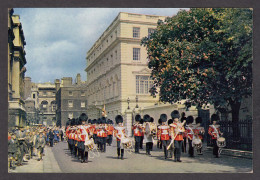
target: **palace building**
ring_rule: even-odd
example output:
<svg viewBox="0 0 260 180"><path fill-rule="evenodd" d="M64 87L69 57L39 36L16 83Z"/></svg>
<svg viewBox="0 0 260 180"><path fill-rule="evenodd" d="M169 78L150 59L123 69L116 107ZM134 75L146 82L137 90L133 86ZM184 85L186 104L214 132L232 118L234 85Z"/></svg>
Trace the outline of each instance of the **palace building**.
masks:
<svg viewBox="0 0 260 180"><path fill-rule="evenodd" d="M159 19L163 20L167 17L163 16L147 15L120 12L119 14L87 53L87 66L85 70L87 73L87 96L89 104L88 105L88 116L91 118L97 118L101 116L101 110L105 103L105 107L108 118L113 119L118 114L124 114L128 107L128 101L129 103L129 109L140 108L153 105L158 102L158 98L154 98L150 95L149 90L152 84L150 77L150 71L147 66L148 61L146 48L140 45L142 38L152 33L157 26L157 22Z"/></svg>

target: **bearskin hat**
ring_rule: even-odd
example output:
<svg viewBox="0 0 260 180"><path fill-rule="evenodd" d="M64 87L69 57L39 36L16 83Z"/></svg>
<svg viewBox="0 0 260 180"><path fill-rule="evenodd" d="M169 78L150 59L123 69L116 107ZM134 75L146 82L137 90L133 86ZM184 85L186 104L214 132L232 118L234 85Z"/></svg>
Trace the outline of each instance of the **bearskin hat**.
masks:
<svg viewBox="0 0 260 180"><path fill-rule="evenodd" d="M142 118L139 123L142 124L144 123L144 120Z"/></svg>
<svg viewBox="0 0 260 180"><path fill-rule="evenodd" d="M166 114L162 114L161 113L160 118L162 122L166 122L167 120L167 115Z"/></svg>
<svg viewBox="0 0 260 180"><path fill-rule="evenodd" d="M92 124L92 120L90 119L89 118L87 122L91 124Z"/></svg>
<svg viewBox="0 0 260 180"><path fill-rule="evenodd" d="M152 117L150 117L150 122L154 122L154 118Z"/></svg>
<svg viewBox="0 0 260 180"><path fill-rule="evenodd" d="M186 122L187 124L191 124L195 121L194 120L193 116L188 116Z"/></svg>
<svg viewBox="0 0 260 180"><path fill-rule="evenodd" d="M146 113L143 117L143 121L146 122L150 122L150 116L147 114Z"/></svg>
<svg viewBox="0 0 260 180"><path fill-rule="evenodd" d="M202 123L202 118L200 117L198 117L195 119L196 123L196 124L201 123Z"/></svg>
<svg viewBox="0 0 260 180"><path fill-rule="evenodd" d="M168 125L172 124L173 123L173 119L169 119L168 121Z"/></svg>
<svg viewBox="0 0 260 180"><path fill-rule="evenodd" d="M135 121L140 122L141 121L141 117L138 113L135 117Z"/></svg>
<svg viewBox="0 0 260 180"><path fill-rule="evenodd" d="M175 110L171 112L171 115L172 119L179 118L180 118L180 115L178 110Z"/></svg>
<svg viewBox="0 0 260 180"><path fill-rule="evenodd" d="M123 123L123 117L121 115L117 115L115 118L116 124Z"/></svg>
<svg viewBox="0 0 260 180"><path fill-rule="evenodd" d="M219 116L216 114L212 114L211 119L211 121L216 121L220 120Z"/></svg>
<svg viewBox="0 0 260 180"><path fill-rule="evenodd" d="M95 119L93 119L91 123L92 124L97 124L97 120Z"/></svg>

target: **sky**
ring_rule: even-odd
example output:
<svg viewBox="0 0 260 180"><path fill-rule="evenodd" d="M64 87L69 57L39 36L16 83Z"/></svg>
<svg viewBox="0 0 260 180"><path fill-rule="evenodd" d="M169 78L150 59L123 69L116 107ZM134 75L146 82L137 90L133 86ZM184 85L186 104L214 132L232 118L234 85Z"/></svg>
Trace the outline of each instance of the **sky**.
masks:
<svg viewBox="0 0 260 180"><path fill-rule="evenodd" d="M25 76L27 77L31 77L32 82L38 83L51 82L53 83L55 79L60 79L63 77L72 77L75 81L76 74L80 72L82 80L86 81L86 72L84 71L86 67L86 52L92 47L96 41L117 16L119 12L126 12L152 15L171 16L175 15L181 9L177 8L96 8L14 8L14 14L19 15L25 37L26 43L25 47L27 64L25 65L27 69Z"/></svg>

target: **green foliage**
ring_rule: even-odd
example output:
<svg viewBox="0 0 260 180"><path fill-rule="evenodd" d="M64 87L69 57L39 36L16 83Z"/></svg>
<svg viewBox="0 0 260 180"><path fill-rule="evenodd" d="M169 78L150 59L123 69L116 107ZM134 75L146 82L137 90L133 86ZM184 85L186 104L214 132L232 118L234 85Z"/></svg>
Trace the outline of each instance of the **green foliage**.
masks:
<svg viewBox="0 0 260 180"><path fill-rule="evenodd" d="M225 8L195 8L188 11L182 10L175 16L168 18L164 21L158 21L158 26L156 31L149 37L143 38L141 44L147 48L149 62L148 66L152 71L151 76L154 81L154 85L150 92L155 97L159 91L160 101L165 102L173 103L183 99L189 99L193 105L200 107L204 104L210 103L218 107L222 107L228 103L230 104L240 102L242 98L252 94L252 28L253 26L251 9Z"/></svg>

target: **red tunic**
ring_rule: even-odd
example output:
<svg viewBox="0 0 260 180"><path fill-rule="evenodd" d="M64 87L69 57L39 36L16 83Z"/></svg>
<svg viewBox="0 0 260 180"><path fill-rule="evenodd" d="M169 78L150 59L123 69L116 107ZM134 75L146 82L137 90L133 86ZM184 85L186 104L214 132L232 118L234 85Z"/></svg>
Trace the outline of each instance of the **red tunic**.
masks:
<svg viewBox="0 0 260 180"><path fill-rule="evenodd" d="M143 128L141 124L135 125L137 124L133 125L132 130L134 130L134 136L144 136L142 135L143 133Z"/></svg>
<svg viewBox="0 0 260 180"><path fill-rule="evenodd" d="M198 136L202 141L203 138L203 133L201 132L205 129L202 127L197 127L193 130L194 132L194 134Z"/></svg>
<svg viewBox="0 0 260 180"><path fill-rule="evenodd" d="M170 138L169 134L170 130L170 127L167 125L162 125L158 127L158 136L160 139L161 140L169 140Z"/></svg>
<svg viewBox="0 0 260 180"><path fill-rule="evenodd" d="M117 141L120 141L123 135L124 133L125 135L125 127L122 126L118 126L114 128L114 136L115 136Z"/></svg>
<svg viewBox="0 0 260 180"><path fill-rule="evenodd" d="M170 125L171 129L172 133L173 131L174 136L176 136L174 140L179 141L183 141L183 134L185 131L184 127L181 127L180 129L178 126L176 122L174 123L173 123ZM177 130L176 128L179 128L178 130L179 131L177 135L175 133Z"/></svg>
<svg viewBox="0 0 260 180"><path fill-rule="evenodd" d="M107 126L107 135L113 135L114 127L112 125L108 125L110 126Z"/></svg>
<svg viewBox="0 0 260 180"><path fill-rule="evenodd" d="M213 138L211 139L217 139L217 134L220 134L220 130L218 126L218 128L216 128L217 132L215 130L212 126L213 125L210 125L208 130L208 134Z"/></svg>
<svg viewBox="0 0 260 180"><path fill-rule="evenodd" d="M186 137L188 137L191 141L193 139L194 133L194 129L193 128L188 126L189 127L186 127L185 133L184 133Z"/></svg>

